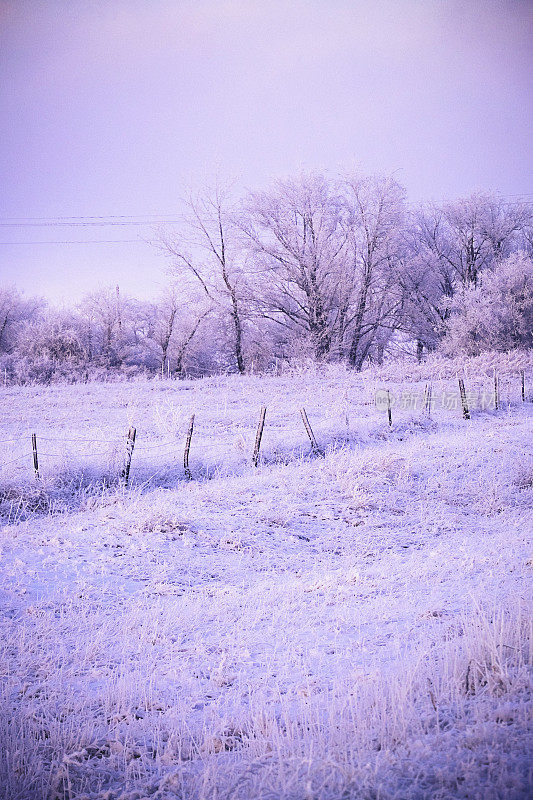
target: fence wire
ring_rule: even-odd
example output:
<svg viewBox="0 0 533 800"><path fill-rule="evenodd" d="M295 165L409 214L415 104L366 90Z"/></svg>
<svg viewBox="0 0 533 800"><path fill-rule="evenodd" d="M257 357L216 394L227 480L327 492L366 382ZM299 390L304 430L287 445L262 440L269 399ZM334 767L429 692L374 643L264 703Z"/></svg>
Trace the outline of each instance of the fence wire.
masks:
<svg viewBox="0 0 533 800"><path fill-rule="evenodd" d="M228 418L216 421L209 427L201 423L195 426L189 453L194 463L206 455L210 459L214 453L224 460L224 451L240 455L242 460L251 458L255 434L260 415L256 419L236 422ZM65 445L79 446L74 456L84 462L106 458L115 463L121 452L126 450L127 436L108 438L99 434L95 436L53 436L36 432L39 468L42 468L41 458L60 460L74 455ZM374 406L379 415L384 411L377 406L376 400L354 400L345 396L338 402L317 408L313 405L305 407L315 437L332 439L345 437L353 427L355 410L368 406ZM299 415L296 405L288 411L281 408L277 401L270 406L265 429L265 439L271 448L288 447L288 437L292 439L297 429L299 441L292 448L300 449L308 443ZM185 434L179 438L145 441L140 434L135 443L132 457L150 460L154 458L169 459L173 463L164 465L149 480L177 463L182 467L185 445ZM522 404L519 400L511 401L510 395L513 382L507 375L499 378L499 410L493 406L476 403L476 398L493 396L494 388L481 379L468 379L468 398L473 404L472 410L490 411L503 410L505 405ZM454 412L460 409L459 396L456 388L457 402L449 405L438 401L439 391L441 401L450 391L451 380L446 377L426 381L432 388L432 412ZM418 403L411 406L403 399L416 396L414 390L402 390L401 385L394 394L399 403L392 405L393 413L413 411L424 417L427 412L421 391ZM33 458L35 454L31 451L0 463L0 473L26 460L28 469L34 470ZM11 446L32 435L28 432L17 438L0 439L0 445ZM59 445L62 452L51 452L47 444ZM93 450L94 445L109 445L105 449ZM46 451L38 450L41 442L45 442ZM292 423L291 433L287 433L287 423Z"/></svg>

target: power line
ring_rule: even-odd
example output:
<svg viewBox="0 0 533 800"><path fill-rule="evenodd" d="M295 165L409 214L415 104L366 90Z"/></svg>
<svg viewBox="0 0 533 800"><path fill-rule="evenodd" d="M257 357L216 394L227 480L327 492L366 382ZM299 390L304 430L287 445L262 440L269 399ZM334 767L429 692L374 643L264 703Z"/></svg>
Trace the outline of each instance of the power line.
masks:
<svg viewBox="0 0 533 800"><path fill-rule="evenodd" d="M160 212L156 214L134 214L128 215L124 214L110 215L80 215L41 217L0 217L0 226L12 227L55 226L91 226L132 225L178 224L181 220L175 218L175 213ZM516 205L521 199L533 197L533 192L511 194L494 196L502 203Z"/></svg>
<svg viewBox="0 0 533 800"><path fill-rule="evenodd" d="M158 220L146 221L137 220L127 221L45 221L40 222L26 221L21 222L9 221L0 221L0 227L96 227L129 226L138 225L145 226L159 224L178 224L180 220L172 219L156 219Z"/></svg>
<svg viewBox="0 0 533 800"><path fill-rule="evenodd" d="M91 244L114 243L141 243L146 244L147 242L140 238L135 239L121 240L118 239L104 240L71 240L53 241L49 240L43 241L32 241L0 242L0 245L8 246L17 245L44 245L49 244L53 245L74 244Z"/></svg>
<svg viewBox="0 0 533 800"><path fill-rule="evenodd" d="M518 197L516 198L529 197L533 197L533 193L531 192L523 192L521 193L509 193L505 195L501 195L500 197L504 198L513 198Z"/></svg>
<svg viewBox="0 0 533 800"><path fill-rule="evenodd" d="M157 214L149 214L127 215L123 214L111 215L102 215L39 217L8 217L0 218L0 227L30 228L35 227L82 227L80 228L123 226L145 226L179 224L180 220L174 218L172 214L161 213ZM133 243L145 241L141 239L94 239L92 240L66 240L20 241L0 242L0 246L35 245L61 245L84 244ZM517 205L520 201L531 202L524 198L533 197L533 193L522 193L495 196L502 205Z"/></svg>
<svg viewBox="0 0 533 800"><path fill-rule="evenodd" d="M136 220L147 220L171 217L176 216L172 213L161 213L155 214L119 215L78 215L61 216L61 215L46 217L26 217L22 216L16 217L6 217L2 220L8 222L20 222L33 221L38 222L59 221L82 220L102 220L113 219Z"/></svg>

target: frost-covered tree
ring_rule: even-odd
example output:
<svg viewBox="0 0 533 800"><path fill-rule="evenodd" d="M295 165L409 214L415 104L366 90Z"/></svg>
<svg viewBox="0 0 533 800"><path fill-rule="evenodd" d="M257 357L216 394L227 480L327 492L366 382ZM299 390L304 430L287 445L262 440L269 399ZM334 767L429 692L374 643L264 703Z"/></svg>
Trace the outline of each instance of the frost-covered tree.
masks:
<svg viewBox="0 0 533 800"><path fill-rule="evenodd" d="M126 340L132 301L121 293L118 286L102 288L85 296L80 306L80 312L85 322L85 327L88 343L87 348L89 361L96 358L106 365L115 367L120 364L123 356L122 348Z"/></svg>
<svg viewBox="0 0 533 800"><path fill-rule="evenodd" d="M188 212L183 219L181 229L177 231L160 230L156 244L172 261L171 274L177 282L186 283L192 276L216 313L223 321L223 332L228 334L229 344L236 369L240 373L245 373L245 330L249 309L249 291L245 258L234 213L226 193L218 188L211 192L205 192L188 202Z"/></svg>
<svg viewBox="0 0 533 800"><path fill-rule="evenodd" d="M406 325L418 343L419 354L425 349L432 350L442 338L455 294L468 287L477 285L485 271L494 269L509 254L523 247L533 217L531 204L506 202L494 195L474 194L469 197L438 206L433 204L413 214L407 235L411 255L408 268L404 276L407 300L406 309Z"/></svg>
<svg viewBox="0 0 533 800"><path fill-rule="evenodd" d="M517 247L521 233L531 220L531 206L523 203L507 203L492 195L474 194L469 197L439 206L431 206L420 213L417 233L420 243L420 254L426 253L430 267L437 270L440 274L444 294L451 296L457 288L476 283L482 271L493 266L495 262L505 257Z"/></svg>
<svg viewBox="0 0 533 800"><path fill-rule="evenodd" d="M156 303L152 304L153 314L153 337L160 350L160 357L162 368L168 360L169 348L175 334L180 311L180 301L178 293L175 286L171 286Z"/></svg>
<svg viewBox="0 0 533 800"><path fill-rule="evenodd" d="M199 297L175 283L169 286L161 295L156 302L151 305L153 322L151 335L158 349L159 362L163 369L167 363L170 367L171 371L178 375L183 374L186 357L194 338L198 334L202 324L210 310L210 302L204 297Z"/></svg>
<svg viewBox="0 0 533 800"><path fill-rule="evenodd" d="M43 300L33 298L29 299L23 298L16 289L12 288L0 288L0 354L10 352L16 347L19 334L25 322L35 318L43 311L45 304Z"/></svg>
<svg viewBox="0 0 533 800"><path fill-rule="evenodd" d="M254 263L258 273L257 296L262 316L284 327L289 338L310 341L316 359L345 357L353 368L360 369L371 353L379 360L401 320L405 292L399 279L405 263L405 247L402 233L405 217L405 192L393 179L378 177L352 177L333 182L319 175L303 175L298 179L278 182L272 190L253 194L250 199L244 228L251 245Z"/></svg>
<svg viewBox="0 0 533 800"><path fill-rule="evenodd" d="M476 286L472 285L466 287L455 296L451 314L446 327L446 335L441 348L448 354L465 353L469 355L476 355L485 350L505 351L518 347L531 348L533 344L533 261L526 253L515 253L500 262L496 270L484 274Z"/></svg>
<svg viewBox="0 0 533 800"><path fill-rule="evenodd" d="M20 328L17 339L16 348L6 361L5 366L11 378L19 382L33 381L43 383L48 383L59 378L74 381L85 375L87 357L81 320L73 311L49 308L38 316L26 320Z"/></svg>
<svg viewBox="0 0 533 800"><path fill-rule="evenodd" d="M361 369L374 343L378 340L381 354L388 338L400 326L404 299L401 278L405 263L405 242L403 232L405 224L405 190L390 177L357 177L346 179L343 183L343 192L345 211L345 223L349 239L348 262L351 272L349 300L344 318L344 333L348 340L348 363L357 370Z"/></svg>
<svg viewBox="0 0 533 800"><path fill-rule="evenodd" d="M331 352L340 315L351 290L352 275L347 232L343 222L343 204L339 193L324 177L317 175L302 175L298 178L277 182L271 190L253 193L249 198L242 226L248 240L255 271L255 298L261 316L284 329L288 340L303 340L309 343L316 358L320 360Z"/></svg>
<svg viewBox="0 0 533 800"><path fill-rule="evenodd" d="M431 254L426 251L416 232L416 226L412 225L405 234L407 248L405 268L402 273L401 280L404 296L402 328L413 341L419 360L424 353L435 349L444 334L444 325L449 314L451 298L453 293L451 285Z"/></svg>
<svg viewBox="0 0 533 800"><path fill-rule="evenodd" d="M47 359L53 362L73 361L80 362L85 360L86 354L83 342L83 338L78 319L70 311L60 312L56 310L50 310L36 320L30 320L25 323L19 335L17 351L20 356L35 359Z"/></svg>

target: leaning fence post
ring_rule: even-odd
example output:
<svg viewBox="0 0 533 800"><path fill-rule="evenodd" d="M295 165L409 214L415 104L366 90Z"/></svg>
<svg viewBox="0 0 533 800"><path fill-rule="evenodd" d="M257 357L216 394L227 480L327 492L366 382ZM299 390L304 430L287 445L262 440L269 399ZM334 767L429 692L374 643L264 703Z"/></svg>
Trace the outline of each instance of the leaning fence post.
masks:
<svg viewBox="0 0 533 800"><path fill-rule="evenodd" d="M35 476L38 480L40 476L38 460L37 441L36 435L34 432L32 435L32 443L33 463Z"/></svg>
<svg viewBox="0 0 533 800"><path fill-rule="evenodd" d="M303 407L300 412L305 428L310 440L313 453L321 453L317 443L316 439L309 422L306 412Z"/></svg>
<svg viewBox="0 0 533 800"><path fill-rule="evenodd" d="M523 369L521 372L521 394L522 402L525 402L525 372Z"/></svg>
<svg viewBox="0 0 533 800"><path fill-rule="evenodd" d="M124 464L121 474L121 478L126 488L128 486L131 461L135 443L136 433L136 427L130 427L128 433L126 443L126 452Z"/></svg>
<svg viewBox="0 0 533 800"><path fill-rule="evenodd" d="M463 378L458 378L462 408L463 412L463 416L465 420L470 420L470 413L468 407L465 388Z"/></svg>
<svg viewBox="0 0 533 800"><path fill-rule="evenodd" d="M252 460L254 467L257 467L259 456L261 441L265 422L266 412L266 407L262 406L260 414L260 418L257 430Z"/></svg>
<svg viewBox="0 0 533 800"><path fill-rule="evenodd" d="M190 480L192 477L189 466L189 454L192 436L193 432L195 415L193 414L190 419L186 440L183 463L186 477Z"/></svg>

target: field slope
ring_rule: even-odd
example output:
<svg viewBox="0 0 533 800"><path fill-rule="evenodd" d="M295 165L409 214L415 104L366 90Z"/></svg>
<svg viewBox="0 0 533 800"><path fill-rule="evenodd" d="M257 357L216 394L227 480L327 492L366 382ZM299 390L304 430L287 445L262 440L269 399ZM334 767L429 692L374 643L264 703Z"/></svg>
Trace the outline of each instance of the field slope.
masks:
<svg viewBox="0 0 533 800"><path fill-rule="evenodd" d="M457 405L454 372L432 376L434 408L428 416L421 400L430 375L414 370L407 380L389 372L353 376L338 372L265 378L7 389L1 434L4 464L19 457L12 470L1 472L1 599L0 796L10 800L170 800L175 798L329 800L340 798L527 798L533 790L531 708L533 405L521 402L515 365L500 377L500 409L480 408L492 387L489 371L466 372L473 419L464 421ZM139 429L129 490L113 485L123 455L125 431L133 423ZM185 480L181 463L184 435L191 412L197 415L191 458L192 481ZM267 420L258 469L249 464L260 408L267 405ZM32 431L37 431L42 475L38 485L32 476L27 442ZM297 410L304 405L323 453L312 454ZM393 396L393 426L373 400L380 387Z"/></svg>

